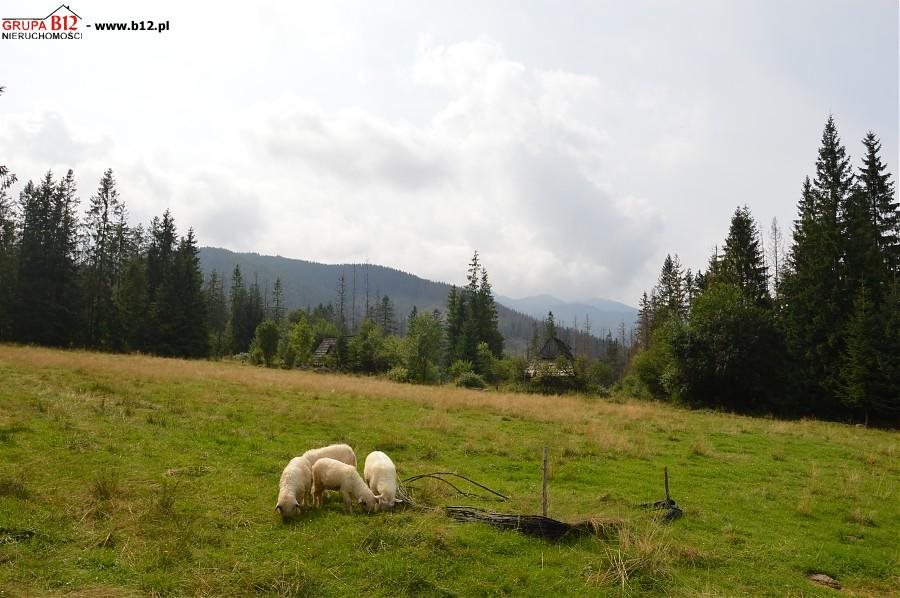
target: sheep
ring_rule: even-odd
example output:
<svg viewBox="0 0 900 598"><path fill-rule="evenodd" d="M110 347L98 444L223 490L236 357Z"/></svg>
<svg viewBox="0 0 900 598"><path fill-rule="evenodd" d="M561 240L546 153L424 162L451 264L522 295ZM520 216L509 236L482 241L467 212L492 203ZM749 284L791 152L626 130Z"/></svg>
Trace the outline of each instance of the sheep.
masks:
<svg viewBox="0 0 900 598"><path fill-rule="evenodd" d="M334 459L355 467L357 466L357 458L352 448L346 444L333 444L328 446L315 449L311 449L303 453L302 457L306 458L311 468L317 460L325 457Z"/></svg>
<svg viewBox="0 0 900 598"><path fill-rule="evenodd" d="M308 460L303 457L294 457L284 469L281 476L279 487L279 493L275 508L285 520L299 512L301 505L305 505L310 502L309 498L312 482L312 472Z"/></svg>
<svg viewBox="0 0 900 598"><path fill-rule="evenodd" d="M378 509L383 511L393 508L396 502L402 502L396 498L397 490L397 477L396 468L393 462L383 451L373 451L366 457L364 468L364 478L369 487L378 500Z"/></svg>
<svg viewBox="0 0 900 598"><path fill-rule="evenodd" d="M315 462L312 468L313 492L316 507L321 507L323 502L323 495L325 490L340 490L346 508L349 513L353 513L353 499L364 506L367 512L377 511L377 499L359 475L356 467L328 457L323 457Z"/></svg>

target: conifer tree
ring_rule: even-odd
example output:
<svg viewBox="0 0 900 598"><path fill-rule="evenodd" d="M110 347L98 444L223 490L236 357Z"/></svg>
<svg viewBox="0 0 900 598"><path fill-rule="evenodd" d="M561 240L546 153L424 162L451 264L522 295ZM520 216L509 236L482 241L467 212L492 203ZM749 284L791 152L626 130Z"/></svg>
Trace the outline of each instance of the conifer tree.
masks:
<svg viewBox="0 0 900 598"><path fill-rule="evenodd" d="M799 216L795 223L794 236L783 284L784 322L789 348L800 368L798 379L804 387L801 409L821 415L832 415L839 409L838 398L841 391L840 366L844 349L844 331L852 303L846 286L845 253L847 243L842 234L843 215L852 211L848 206L853 184L853 179L845 149L840 142L833 119L829 117L826 123L816 163L816 177L812 182L805 180L798 208Z"/></svg>
<svg viewBox="0 0 900 598"><path fill-rule="evenodd" d="M452 364L456 360L463 359L461 338L462 338L465 313L464 296L454 284L448 293L447 308L446 340L447 346L447 361Z"/></svg>
<svg viewBox="0 0 900 598"><path fill-rule="evenodd" d="M842 362L841 371L842 386L841 399L849 409L862 411L864 420L868 424L870 402L878 391L877 384L877 340L881 333L866 287L862 284L854 302L853 311L848 325L846 341L847 349Z"/></svg>
<svg viewBox="0 0 900 598"><path fill-rule="evenodd" d="M544 321L544 342L552 340L558 337L558 333L554 315L551 309L548 314Z"/></svg>
<svg viewBox="0 0 900 598"><path fill-rule="evenodd" d="M667 254L662 267L656 289L662 320L676 319L680 320L686 315L687 307L683 276L679 259L676 254L674 258Z"/></svg>
<svg viewBox="0 0 900 598"><path fill-rule="evenodd" d="M888 171L880 156L881 144L874 132L869 132L863 140L866 151L858 177L860 191L866 199L865 204L870 207L872 220L877 236L878 246L892 278L900 272L900 213L894 192L894 184Z"/></svg>
<svg viewBox="0 0 900 598"><path fill-rule="evenodd" d="M202 288L203 282L199 264L199 249L192 229L188 229L188 235L182 237L175 252L171 275L163 285L160 304L166 307L163 316L165 336L161 339L162 354L197 358L207 356L209 351L209 341L206 324L206 303Z"/></svg>
<svg viewBox="0 0 900 598"><path fill-rule="evenodd" d="M235 354L247 351L251 338L252 332L247 323L248 303L247 291L244 285L242 273L238 264L234 266L230 291L231 312L230 317L232 346L231 351Z"/></svg>
<svg viewBox="0 0 900 598"><path fill-rule="evenodd" d="M104 349L121 348L120 317L114 297L121 267L125 233L123 229L125 206L119 199L112 171L108 169L101 179L98 191L91 197L84 224L86 245L85 249L84 278L87 334L86 339L88 346Z"/></svg>
<svg viewBox="0 0 900 598"><path fill-rule="evenodd" d="M284 318L285 311L282 284L280 277L277 277L273 287L272 302L272 320L279 326Z"/></svg>
<svg viewBox="0 0 900 598"><path fill-rule="evenodd" d="M762 307L770 304L767 270L759 233L748 207L736 209L731 221L728 237L725 241L721 280L734 285L739 288L746 297Z"/></svg>
<svg viewBox="0 0 900 598"><path fill-rule="evenodd" d="M78 332L78 315L81 305L77 282L76 258L77 248L77 219L74 212L77 207L76 189L72 170L58 183L54 182L51 171L47 173L38 187L29 181L20 197L20 208L22 215L22 229L19 253L18 284L15 302L15 340L54 346L67 346L76 341Z"/></svg>
<svg viewBox="0 0 900 598"><path fill-rule="evenodd" d="M206 305L207 328L210 338L210 354L214 357L222 357L227 350L225 344L228 319L228 309L224 287L224 282L215 268L210 273L204 293Z"/></svg>
<svg viewBox="0 0 900 598"><path fill-rule="evenodd" d="M7 191L16 181L15 175L9 172L6 166L0 165L0 341L10 339L12 335L12 316L11 312L15 296L16 280L17 247L16 242L16 222L12 201Z"/></svg>
<svg viewBox="0 0 900 598"><path fill-rule="evenodd" d="M488 347L495 358L502 358L503 348L503 337L499 330L499 322L497 310L488 276L486 269L482 267L480 283L476 297L478 324L478 341L487 343Z"/></svg>

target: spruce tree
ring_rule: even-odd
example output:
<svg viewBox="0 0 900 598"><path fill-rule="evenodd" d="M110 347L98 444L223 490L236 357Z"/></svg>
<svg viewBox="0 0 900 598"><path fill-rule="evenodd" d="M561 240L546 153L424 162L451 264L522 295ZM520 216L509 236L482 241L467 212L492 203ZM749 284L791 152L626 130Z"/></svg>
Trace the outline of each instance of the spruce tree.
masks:
<svg viewBox="0 0 900 598"><path fill-rule="evenodd" d="M869 132L863 140L866 151L858 177L860 191L866 198L866 204L870 208L872 222L876 231L878 246L892 278L900 272L900 218L899 203L895 200L894 185L886 165L882 163L880 155L881 144L874 132Z"/></svg>
<svg viewBox="0 0 900 598"><path fill-rule="evenodd" d="M667 255L663 264L656 288L656 292L659 302L660 315L662 320L674 319L679 320L683 319L687 312L687 306L683 275L680 262L678 256Z"/></svg>
<svg viewBox="0 0 900 598"><path fill-rule="evenodd" d="M154 354L165 355L173 355L175 349L172 344L175 337L175 324L171 318L176 300L173 279L177 238L177 230L171 214L167 209L161 218L155 216L151 223L147 253L147 290L148 310L146 332L146 349Z"/></svg>
<svg viewBox="0 0 900 598"><path fill-rule="evenodd" d="M0 165L0 341L12 339L12 311L15 295L17 267L16 221L12 201L8 194L8 190L16 181L15 175L9 172L6 166Z"/></svg>
<svg viewBox="0 0 900 598"><path fill-rule="evenodd" d="M839 139L833 119L829 117L826 123L816 163L816 178L811 182L805 181L798 209L800 218L795 223L794 240L788 260L789 267L784 280L784 322L790 349L800 368L799 376L805 396L801 408L825 416L837 413L842 385L840 378L840 366L844 349L844 331L852 305L852 295L848 292L845 256L849 241L844 236L843 217L853 211L850 201L853 188L853 178L846 152Z"/></svg>
<svg viewBox="0 0 900 598"><path fill-rule="evenodd" d="M461 339L463 330L465 310L464 299L464 294L459 291L454 284L448 293L447 306L446 341L447 345L447 359L450 364L463 358L461 350L462 346Z"/></svg>
<svg viewBox="0 0 900 598"><path fill-rule="evenodd" d="M77 208L76 187L71 169L59 183L54 182L51 171L47 173L38 187L29 181L20 197L20 208L22 215L22 229L19 253L18 281L17 294L14 302L15 324L15 340L53 346L69 346L77 340L80 303L76 266L77 240L77 219L74 212Z"/></svg>
<svg viewBox="0 0 900 598"><path fill-rule="evenodd" d="M172 354L177 356L198 358L207 356L209 352L209 339L207 325L206 302L203 291L203 282L199 262L199 251L193 230L189 228L187 236L181 238L176 252L171 282L168 288L171 297L167 302L171 310L167 318L173 323L172 336L167 343L171 348Z"/></svg>
<svg viewBox="0 0 900 598"><path fill-rule="evenodd" d="M120 318L114 296L120 272L125 234L124 216L125 206L120 201L111 169L107 170L101 179L98 191L91 197L84 224L86 245L85 250L84 277L87 333L86 340L88 346L103 349L120 348L122 333L120 327Z"/></svg>
<svg viewBox="0 0 900 598"><path fill-rule="evenodd" d="M768 275L760 235L748 207L737 208L732 217L728 236L725 242L721 280L734 285L739 288L746 297L760 306L767 306L770 302L768 291Z"/></svg>
<svg viewBox="0 0 900 598"><path fill-rule="evenodd" d="M280 325L284 318L285 312L283 292L282 283L280 277L277 277L273 287L272 300L272 320L278 325Z"/></svg>
<svg viewBox="0 0 900 598"><path fill-rule="evenodd" d="M487 343L488 347L495 358L502 358L504 338L499 330L499 322L497 310L488 276L486 269L482 267L480 283L476 297L478 320L478 341Z"/></svg>
<svg viewBox="0 0 900 598"><path fill-rule="evenodd" d="M248 325L247 312L248 299L246 289L244 285L242 273L238 264L235 265L232 275L230 295L231 312L230 316L231 338L232 343L231 352L235 354L247 351L250 343L252 332Z"/></svg>
<svg viewBox="0 0 900 598"><path fill-rule="evenodd" d="M846 344L847 348L840 369L842 383L841 398L844 405L851 409L862 413L864 421L868 423L870 407L870 401L878 402L876 395L878 391L877 349L876 348L880 332L874 308L864 284L860 288L853 305L853 311L847 327Z"/></svg>
<svg viewBox="0 0 900 598"><path fill-rule="evenodd" d="M214 268L211 272L205 289L206 305L207 326L210 336L210 352L213 357L222 357L228 349L225 345L228 316L228 309L224 287L224 281Z"/></svg>

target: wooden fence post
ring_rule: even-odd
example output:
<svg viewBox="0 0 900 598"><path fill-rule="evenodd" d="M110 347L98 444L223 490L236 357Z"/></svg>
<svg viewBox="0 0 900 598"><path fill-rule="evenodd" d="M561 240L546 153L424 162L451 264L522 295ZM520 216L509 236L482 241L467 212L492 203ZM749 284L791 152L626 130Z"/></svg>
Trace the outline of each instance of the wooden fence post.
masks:
<svg viewBox="0 0 900 598"><path fill-rule="evenodd" d="M543 462L542 485L542 513L544 517L548 517L548 495L547 486L548 464L548 447L543 447Z"/></svg>

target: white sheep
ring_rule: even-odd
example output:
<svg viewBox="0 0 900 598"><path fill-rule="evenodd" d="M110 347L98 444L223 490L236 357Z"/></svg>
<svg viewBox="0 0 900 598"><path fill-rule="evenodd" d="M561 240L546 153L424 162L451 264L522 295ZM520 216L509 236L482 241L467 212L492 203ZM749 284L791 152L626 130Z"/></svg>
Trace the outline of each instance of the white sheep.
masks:
<svg viewBox="0 0 900 598"><path fill-rule="evenodd" d="M324 447L308 450L302 455L291 460L282 473L279 486L279 494L275 509L285 519L298 513L301 506L312 505L312 477L311 468L317 460L325 457L332 458L356 467L357 459L355 454L351 447L345 444L334 444Z"/></svg>
<svg viewBox="0 0 900 598"><path fill-rule="evenodd" d="M337 490L341 492L347 512L352 513L354 500L363 505L367 512L371 512L377 509L378 503L376 498L360 476L356 467L328 457L323 457L315 462L312 468L313 492L314 500L317 507L321 507L323 502L323 495L325 490Z"/></svg>
<svg viewBox="0 0 900 598"><path fill-rule="evenodd" d="M366 457L364 468L364 478L369 487L378 500L378 510L387 510L393 508L396 502L401 502L396 498L397 490L397 474L395 465L385 453L380 451L373 451Z"/></svg>
<svg viewBox="0 0 900 598"><path fill-rule="evenodd" d="M352 448L346 444L333 444L325 447L307 450L302 456L308 461L310 468L314 465L316 461L322 458L329 458L337 460L354 467L357 467L357 458Z"/></svg>
<svg viewBox="0 0 900 598"><path fill-rule="evenodd" d="M279 493L275 509L284 518L288 518L299 512L300 506L308 504L312 483L312 475L311 468L307 459L303 457L294 457L284 469L280 478Z"/></svg>

